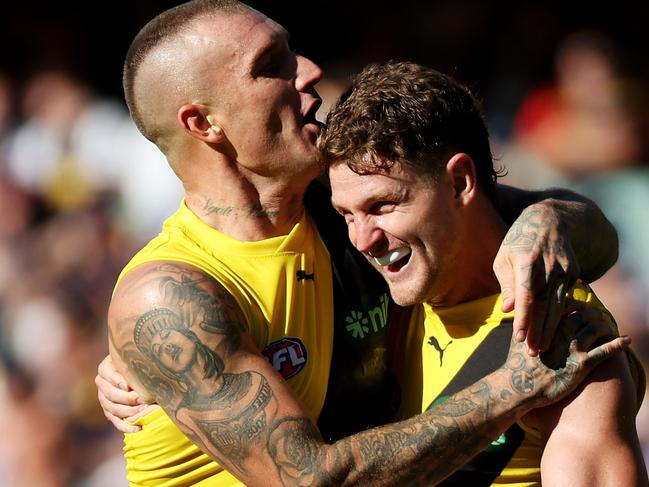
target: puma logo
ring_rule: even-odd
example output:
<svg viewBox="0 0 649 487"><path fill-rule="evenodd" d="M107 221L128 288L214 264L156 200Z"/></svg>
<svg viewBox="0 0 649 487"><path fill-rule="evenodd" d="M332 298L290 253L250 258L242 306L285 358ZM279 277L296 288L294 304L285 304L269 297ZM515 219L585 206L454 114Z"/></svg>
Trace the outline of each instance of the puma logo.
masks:
<svg viewBox="0 0 649 487"><path fill-rule="evenodd" d="M296 275L298 282L304 280L314 280L314 273L308 274L303 270L297 270Z"/></svg>
<svg viewBox="0 0 649 487"><path fill-rule="evenodd" d="M428 344L432 346L439 352L440 358L440 368L442 365L444 352L453 341L451 339L443 349L436 338L437 337L431 336L428 340Z"/></svg>

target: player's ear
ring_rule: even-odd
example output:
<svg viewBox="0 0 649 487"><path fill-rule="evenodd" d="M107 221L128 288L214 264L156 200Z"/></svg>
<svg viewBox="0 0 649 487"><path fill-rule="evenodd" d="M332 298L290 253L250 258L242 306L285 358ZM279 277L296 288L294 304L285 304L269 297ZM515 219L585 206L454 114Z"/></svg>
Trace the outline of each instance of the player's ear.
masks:
<svg viewBox="0 0 649 487"><path fill-rule="evenodd" d="M446 167L446 175L453 188L454 196L459 203L466 204L475 197L477 188L477 182L475 165L471 157L464 153L457 153L448 160Z"/></svg>
<svg viewBox="0 0 649 487"><path fill-rule="evenodd" d="M187 133L193 137L210 144L218 144L225 141L225 135L221 126L217 121L215 115L211 113L209 107L205 105L189 103L182 106L178 109L177 117L179 122L185 131Z"/></svg>

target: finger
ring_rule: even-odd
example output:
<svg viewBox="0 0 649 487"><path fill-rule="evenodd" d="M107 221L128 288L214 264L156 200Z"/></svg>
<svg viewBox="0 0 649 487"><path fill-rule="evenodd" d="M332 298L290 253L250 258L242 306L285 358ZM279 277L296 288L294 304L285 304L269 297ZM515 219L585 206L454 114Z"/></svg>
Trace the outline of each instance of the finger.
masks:
<svg viewBox="0 0 649 487"><path fill-rule="evenodd" d="M528 298L521 299L519 296L515 300L516 311L514 316L513 327L513 336L514 340L520 343L525 342L529 336L530 330L535 328L530 323L533 314L530 309L531 305ZM528 341L528 353L535 355L534 350L530 349Z"/></svg>
<svg viewBox="0 0 649 487"><path fill-rule="evenodd" d="M114 416L121 420L127 418L135 416L146 406L141 405L137 406L132 406L121 404L116 403L108 401L104 398L100 398L99 402L105 414L108 418L108 415Z"/></svg>
<svg viewBox="0 0 649 487"><path fill-rule="evenodd" d="M515 306L515 300L513 291L511 287L506 287L501 290L502 296L502 302L501 311L507 313L513 311ZM519 341L523 341L522 339Z"/></svg>
<svg viewBox="0 0 649 487"><path fill-rule="evenodd" d="M543 326L541 331L540 350L544 351L549 349L553 338L556 333L559 322L564 309L566 293L566 281L561 279L554 279L551 285L552 289L550 291L548 301L547 299L545 310L538 310L543 313Z"/></svg>
<svg viewBox="0 0 649 487"><path fill-rule="evenodd" d="M141 426L135 425L130 424L123 420L108 413L106 416L107 418L113 425L117 430L123 433L135 433L141 430Z"/></svg>
<svg viewBox="0 0 649 487"><path fill-rule="evenodd" d="M108 355L98 366L98 376L109 382L115 386L126 391L130 389L126 380L123 375L119 373L115 367L111 357Z"/></svg>
<svg viewBox="0 0 649 487"><path fill-rule="evenodd" d="M622 336L599 346L588 352L584 364L588 369L592 369L609 358L627 349L631 342L631 338L627 336Z"/></svg>
<svg viewBox="0 0 649 487"><path fill-rule="evenodd" d="M148 414L154 410L160 407L159 405L155 404L145 405L139 407L139 411L135 414L124 419L126 421L131 423L134 422L138 419Z"/></svg>
<svg viewBox="0 0 649 487"><path fill-rule="evenodd" d="M102 396L109 401L113 403L118 403L124 405L136 406L144 403L136 391L126 391L116 387L114 384L104 379L103 377L97 376L95 380L98 392L98 396L101 400Z"/></svg>
<svg viewBox="0 0 649 487"><path fill-rule="evenodd" d="M517 338L525 332L528 349L528 353L533 356L538 355L543 323L542 319L544 315L545 305L547 298L547 288L545 266L542 260L535 260L528 264L518 266L516 270L515 311L514 330Z"/></svg>
<svg viewBox="0 0 649 487"><path fill-rule="evenodd" d="M105 415L114 415L121 419L127 418L137 414L146 405L132 405L111 401L104 395L98 392L98 401Z"/></svg>
<svg viewBox="0 0 649 487"><path fill-rule="evenodd" d="M530 328L534 328L530 324L531 317L533 316L533 310L534 302L531 292L526 288L519 284L516 285L514 301L515 309L513 327L513 337L518 342L524 342L528 336Z"/></svg>
<svg viewBox="0 0 649 487"><path fill-rule="evenodd" d="M528 353L532 356L537 356L541 351L540 346L543 320L545 315L545 307L543 298L535 295L529 291L518 293L516 299L516 310L514 327L519 337L525 333L525 337Z"/></svg>
<svg viewBox="0 0 649 487"><path fill-rule="evenodd" d="M529 308L529 324L527 334L527 343L530 350L539 353L549 348L549 344L544 345L543 340L547 332L546 327L548 324L548 314L551 307L551 295L550 290L554 286L551 282L546 284L545 282L532 291L532 303ZM550 339L554 336L554 332L557 328L555 323L549 334Z"/></svg>
<svg viewBox="0 0 649 487"><path fill-rule="evenodd" d="M504 312L511 312L514 308L515 303L514 294L514 275L511 264L509 260L499 259L498 256L494 264L494 271L500 285L502 302L501 310Z"/></svg>
<svg viewBox="0 0 649 487"><path fill-rule="evenodd" d="M546 271L545 266L539 263L535 272L537 277L531 276L532 282L531 290L533 303L530 307L531 318L527 337L528 347L532 350L536 349L540 352L548 350L555 335L565 301L565 281L561 279L562 273L556 270Z"/></svg>

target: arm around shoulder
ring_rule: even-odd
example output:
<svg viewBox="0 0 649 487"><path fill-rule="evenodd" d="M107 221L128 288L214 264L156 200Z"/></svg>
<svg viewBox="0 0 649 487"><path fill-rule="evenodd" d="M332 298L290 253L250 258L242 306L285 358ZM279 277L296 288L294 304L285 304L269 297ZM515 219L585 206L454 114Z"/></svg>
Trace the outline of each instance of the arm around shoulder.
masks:
<svg viewBox="0 0 649 487"><path fill-rule="evenodd" d="M514 334L520 339L526 338L531 350L535 352L547 348L556 329L564 304L563 297L578 277L589 283L604 274L617 261L618 251L617 231L593 202L575 193L562 189L530 192L499 185L497 194L500 214L507 221L513 222L504 239L494 262L494 270L501 286L505 311L511 311L515 306Z"/></svg>
<svg viewBox="0 0 649 487"><path fill-rule="evenodd" d="M501 216L509 223L520 226L525 235L537 235L536 229L556 225L556 230L565 234L565 238L570 242L579 266L579 277L588 282L592 282L603 275L617 261L619 248L617 231L598 206L590 199L566 189L551 189L540 191L528 191L504 185L497 185L498 206Z"/></svg>
<svg viewBox="0 0 649 487"><path fill-rule="evenodd" d="M440 406L409 420L362 432L329 445L325 443L288 385L253 345L242 313L232 296L209 276L187 265L166 263L151 263L131 271L116 291L109 315L111 353L119 370L139 394L159 403L178 426L194 443L247 485L256 486L371 484L381 486L420 482L431 485L443 479L510 425L525 410L558 399L557 380L566 386L566 394L589 369L588 362L598 362L623 346L621 339L606 345L609 352L572 350L575 367L562 376L542 365L538 358L523 353L523 344L513 342L507 364L500 370L450 398Z"/></svg>

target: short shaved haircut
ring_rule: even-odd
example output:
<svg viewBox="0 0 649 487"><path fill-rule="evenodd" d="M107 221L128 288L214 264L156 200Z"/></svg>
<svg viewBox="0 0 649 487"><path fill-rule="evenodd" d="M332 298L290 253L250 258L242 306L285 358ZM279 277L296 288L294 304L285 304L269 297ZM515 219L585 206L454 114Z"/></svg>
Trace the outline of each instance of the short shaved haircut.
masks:
<svg viewBox="0 0 649 487"><path fill-rule="evenodd" d="M216 14L231 14L248 12L252 10L249 6L237 0L193 0L163 12L146 24L136 36L130 46L125 59L123 74L123 86L126 102L133 120L140 131L145 137L156 144L158 137L157 129L146 123L142 114L135 91L135 82L142 63L153 50L180 33L195 20L201 18Z"/></svg>

